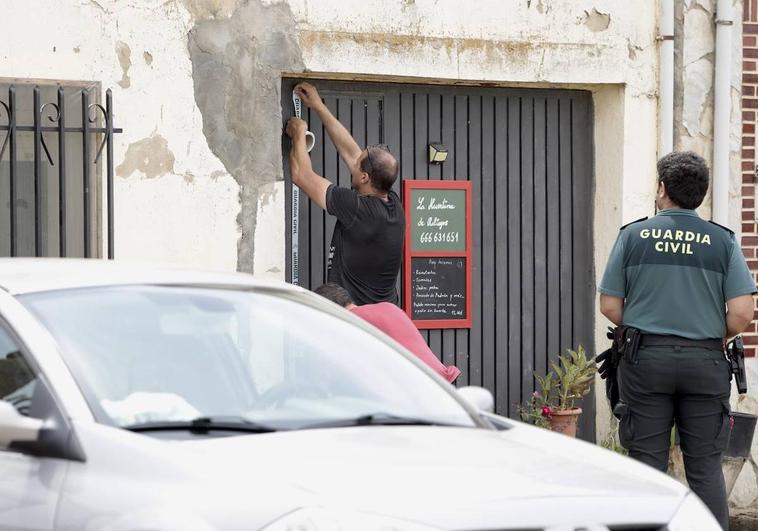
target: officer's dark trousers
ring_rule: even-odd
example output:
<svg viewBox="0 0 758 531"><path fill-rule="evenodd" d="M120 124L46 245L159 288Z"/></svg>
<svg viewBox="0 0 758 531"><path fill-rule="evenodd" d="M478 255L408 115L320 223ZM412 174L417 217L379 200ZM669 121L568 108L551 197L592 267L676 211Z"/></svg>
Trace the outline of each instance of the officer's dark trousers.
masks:
<svg viewBox="0 0 758 531"><path fill-rule="evenodd" d="M619 431L621 444L628 450L630 456L663 472L667 470L672 425L676 422L689 486L711 510L724 529L728 529L728 510L724 479L721 466L721 457L728 441L729 419L730 370L723 354L716 351L697 348L657 347L641 347L636 362L621 361L618 372L621 402L628 404L627 412L621 420Z"/></svg>

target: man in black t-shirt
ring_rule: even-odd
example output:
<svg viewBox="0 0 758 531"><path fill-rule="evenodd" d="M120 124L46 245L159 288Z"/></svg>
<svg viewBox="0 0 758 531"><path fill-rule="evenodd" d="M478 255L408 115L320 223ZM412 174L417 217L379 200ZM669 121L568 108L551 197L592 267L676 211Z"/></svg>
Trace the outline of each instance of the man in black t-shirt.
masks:
<svg viewBox="0 0 758 531"><path fill-rule="evenodd" d="M292 140L290 159L292 181L316 204L337 218L329 255L328 281L344 287L357 305L384 302L399 303L396 282L401 263L405 226L404 212L399 197L391 189L398 175L398 163L386 146L376 145L362 150L341 123L331 114L313 86L307 83L299 83L294 90L305 104L318 114L329 136L335 145L340 156L351 170L351 189L341 188L314 172L307 152L305 134L308 125L301 119L291 118L287 125L287 133Z"/></svg>

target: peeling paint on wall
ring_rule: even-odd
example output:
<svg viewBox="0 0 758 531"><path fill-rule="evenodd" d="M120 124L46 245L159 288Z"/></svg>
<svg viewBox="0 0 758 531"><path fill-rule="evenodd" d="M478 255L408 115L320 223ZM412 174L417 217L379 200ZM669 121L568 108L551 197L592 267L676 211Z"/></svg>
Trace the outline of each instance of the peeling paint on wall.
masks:
<svg viewBox="0 0 758 531"><path fill-rule="evenodd" d="M234 12L239 4L239 0L181 0L185 7L195 20L205 20L223 18L229 18Z"/></svg>
<svg viewBox="0 0 758 531"><path fill-rule="evenodd" d="M143 58L145 62L148 66L152 65L153 60L153 56L152 55L149 51L144 51L143 54Z"/></svg>
<svg viewBox="0 0 758 531"><path fill-rule="evenodd" d="M123 161L116 169L116 174L120 177L128 177L138 170L147 178L154 178L174 172L175 156L168 147L167 139L158 134L154 134L149 137L130 144Z"/></svg>
<svg viewBox="0 0 758 531"><path fill-rule="evenodd" d="M675 129L674 148L678 150L692 150L704 157L710 165L712 158L713 116L713 103L715 28L710 11L712 7L710 2L691 1L683 3L675 3L675 96L674 103ZM708 216L711 203L710 192L704 202L701 213Z"/></svg>
<svg viewBox="0 0 758 531"><path fill-rule="evenodd" d="M544 0L537 0L535 6L537 11L541 14L545 14L550 12L551 8L550 4L545 5ZM527 0L527 7L530 8L534 0Z"/></svg>
<svg viewBox="0 0 758 531"><path fill-rule="evenodd" d="M260 187L280 179L282 174L281 145L282 124L280 89L282 72L295 72L304 70L302 54L295 38L297 34L294 17L287 4L264 5L258 0L250 0L243 3L225 19L213 18L197 22L188 39L196 101L203 117L203 131L211 149L240 186L241 211L238 219L241 235L238 245L238 269L253 272L254 239ZM196 14L215 15L229 9L235 2L226 2L191 0Z"/></svg>
<svg viewBox="0 0 758 531"><path fill-rule="evenodd" d="M121 41L116 41L116 52L120 66L123 72L122 79L118 81L118 85L125 89L130 87L131 83L128 72L132 64L131 61L131 49L127 44Z"/></svg>
<svg viewBox="0 0 758 531"><path fill-rule="evenodd" d="M611 20L610 14L600 12L594 7L591 12L585 11L584 16L580 21L591 31L596 32L605 31L609 27Z"/></svg>

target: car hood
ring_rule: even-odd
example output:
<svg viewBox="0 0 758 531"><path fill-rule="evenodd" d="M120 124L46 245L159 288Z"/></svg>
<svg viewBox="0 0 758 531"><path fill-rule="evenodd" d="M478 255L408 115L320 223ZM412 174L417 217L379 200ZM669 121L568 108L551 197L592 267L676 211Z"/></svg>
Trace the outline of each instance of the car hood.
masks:
<svg viewBox="0 0 758 531"><path fill-rule="evenodd" d="M68 501L77 506L105 507L113 503L113 481L118 478L125 492L124 503L145 508L124 523L124 529L132 528L136 517L151 521L196 517L210 525L207 529L257 529L300 507L322 507L363 511L449 529L519 529L563 525L663 524L669 521L687 493L686 488L663 474L594 445L515 422L512 429L502 431L468 428L414 426L393 427L383 426L322 429L187 440L168 440L97 425L79 426L88 462L69 471L71 482L84 483L76 474L87 475L88 489L76 489Z"/></svg>
<svg viewBox="0 0 758 531"><path fill-rule="evenodd" d="M311 494L318 505L344 507L403 518L447 528L525 527L566 524L573 519L577 525L639 522L664 523L670 519L687 491L685 487L664 475L640 464L587 443L515 423L514 428L505 431L444 427L362 427L298 431L177 443L201 454L212 469L277 478L300 491ZM641 516L638 507L646 507L645 514Z"/></svg>

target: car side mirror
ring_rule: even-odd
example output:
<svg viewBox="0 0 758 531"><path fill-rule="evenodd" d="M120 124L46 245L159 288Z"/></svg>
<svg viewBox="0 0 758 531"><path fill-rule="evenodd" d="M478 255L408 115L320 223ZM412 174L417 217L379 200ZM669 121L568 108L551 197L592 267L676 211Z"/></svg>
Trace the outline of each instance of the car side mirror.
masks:
<svg viewBox="0 0 758 531"><path fill-rule="evenodd" d="M488 390L482 387L474 386L466 386L458 389L458 392L462 398L478 411L491 413L494 409L494 399L492 393Z"/></svg>
<svg viewBox="0 0 758 531"><path fill-rule="evenodd" d="M5 449L9 448L12 443L21 442L33 442L38 440L41 431L44 425L44 421L37 419L26 417L20 414L11 403L0 399L0 448Z"/></svg>

